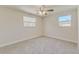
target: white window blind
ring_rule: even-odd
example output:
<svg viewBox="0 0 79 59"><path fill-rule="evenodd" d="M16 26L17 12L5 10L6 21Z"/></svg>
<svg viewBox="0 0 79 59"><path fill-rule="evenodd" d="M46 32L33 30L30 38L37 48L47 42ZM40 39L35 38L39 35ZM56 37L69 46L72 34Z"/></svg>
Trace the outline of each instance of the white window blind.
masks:
<svg viewBox="0 0 79 59"><path fill-rule="evenodd" d="M71 15L66 15L68 16L60 16L58 19L59 22L59 26L66 27L72 26L71 25Z"/></svg>
<svg viewBox="0 0 79 59"><path fill-rule="evenodd" d="M30 17L23 16L25 17L23 17L24 27L35 27L36 25L36 18Z"/></svg>

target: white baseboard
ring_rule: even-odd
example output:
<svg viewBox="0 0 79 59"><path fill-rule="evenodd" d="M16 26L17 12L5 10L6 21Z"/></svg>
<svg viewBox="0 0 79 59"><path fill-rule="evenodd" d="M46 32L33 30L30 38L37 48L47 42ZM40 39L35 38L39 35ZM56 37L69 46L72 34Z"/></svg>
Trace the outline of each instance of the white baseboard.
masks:
<svg viewBox="0 0 79 59"><path fill-rule="evenodd" d="M14 44L27 40L37 38L42 37L46 37L58 39L70 42L75 43L77 43L77 41L66 40L66 39L55 36L42 35L43 36L40 35L38 36L34 36L27 39L27 38L22 39L15 41L8 43L7 43L0 45L0 49L2 47L8 46Z"/></svg>
<svg viewBox="0 0 79 59"><path fill-rule="evenodd" d="M14 44L27 40L37 38L42 36L40 34L39 36L35 36L28 38L26 38L15 41L8 43L7 43L0 45L0 49L2 47L8 46Z"/></svg>
<svg viewBox="0 0 79 59"><path fill-rule="evenodd" d="M76 41L68 40L64 38L56 36L53 36L45 35L46 37L53 38L66 41L74 43L78 44L77 43L79 42Z"/></svg>

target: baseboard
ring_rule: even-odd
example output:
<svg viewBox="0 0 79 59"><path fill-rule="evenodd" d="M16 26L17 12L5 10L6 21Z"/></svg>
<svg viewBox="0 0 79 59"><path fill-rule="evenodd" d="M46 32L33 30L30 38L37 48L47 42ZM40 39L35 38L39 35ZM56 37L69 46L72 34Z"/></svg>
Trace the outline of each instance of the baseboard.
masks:
<svg viewBox="0 0 79 59"><path fill-rule="evenodd" d="M55 36L51 36L53 37L46 35L45 34L46 37L53 38L66 41L69 42L76 43L77 45L77 41L67 40L67 39Z"/></svg>
<svg viewBox="0 0 79 59"><path fill-rule="evenodd" d="M0 45L0 49L2 47L4 47L14 44L27 40L36 38L43 37L40 35L38 36L34 36L27 39L27 38L22 39L15 41L8 43L7 43Z"/></svg>
<svg viewBox="0 0 79 59"><path fill-rule="evenodd" d="M34 36L27 39L26 38L19 40L13 42L7 43L0 45L0 48L3 47L7 46L18 43L26 40L33 39L41 37L46 37L53 38L66 41L74 43L78 44L77 43L76 41L72 41L61 38L59 38L55 36L51 37L52 36L42 35L43 36L40 35L38 36Z"/></svg>

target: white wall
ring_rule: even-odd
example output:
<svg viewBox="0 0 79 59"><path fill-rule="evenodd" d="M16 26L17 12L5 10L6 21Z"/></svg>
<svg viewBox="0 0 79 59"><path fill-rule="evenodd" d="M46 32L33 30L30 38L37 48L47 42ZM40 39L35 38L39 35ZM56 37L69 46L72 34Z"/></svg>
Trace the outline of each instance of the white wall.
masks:
<svg viewBox="0 0 79 59"><path fill-rule="evenodd" d="M79 6L77 9L78 13L77 11L78 23L78 50L79 48Z"/></svg>
<svg viewBox="0 0 79 59"><path fill-rule="evenodd" d="M41 29L42 26L42 22L41 24L42 20L40 17L34 16L30 14L15 10L7 8L0 7L0 46L3 46L7 44L11 44L11 43L20 41L29 39L43 35L42 34L42 27ZM24 27L23 22L23 16L35 17L37 19L37 23L35 24L37 24L35 28L28 28Z"/></svg>
<svg viewBox="0 0 79 59"><path fill-rule="evenodd" d="M61 39L74 42L77 42L77 15L76 17L77 13L76 15L76 10L71 10L58 13L54 14L52 14L52 15L47 17L43 19L43 22L42 19L40 17L32 15L32 14L25 13L17 10L7 8L1 7L0 8L0 46L2 46L13 43L14 42L16 42L29 39L37 37L43 35L43 34L50 37L54 38ZM70 27L65 28L61 27L59 27L57 20L58 15L59 16L66 15L70 15L71 13L72 17L72 26ZM36 17L37 19L37 24L35 28L28 28L24 27L23 22L23 16Z"/></svg>
<svg viewBox="0 0 79 59"><path fill-rule="evenodd" d="M75 42L76 43L78 39L77 38L77 10L76 9L72 9L72 10L63 11L61 12L55 13L47 17L45 17L43 21L45 25L44 25L45 27L44 32L45 30L44 35L45 35L49 37L60 39L68 41ZM70 27L61 27L58 25L58 21L56 20L58 20L58 16L63 16L64 15L72 15L72 26Z"/></svg>

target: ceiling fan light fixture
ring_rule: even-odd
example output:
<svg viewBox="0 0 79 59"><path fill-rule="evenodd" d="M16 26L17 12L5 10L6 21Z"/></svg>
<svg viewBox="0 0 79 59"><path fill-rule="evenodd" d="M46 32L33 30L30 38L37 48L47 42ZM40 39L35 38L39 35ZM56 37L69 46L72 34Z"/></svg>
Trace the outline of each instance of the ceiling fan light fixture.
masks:
<svg viewBox="0 0 79 59"><path fill-rule="evenodd" d="M42 16L48 15L47 14L47 12L45 11L39 11L38 14Z"/></svg>
<svg viewBox="0 0 79 59"><path fill-rule="evenodd" d="M55 10L51 9L48 10L45 5L42 5L37 12L38 14L38 15L42 16L46 16L51 12Z"/></svg>

